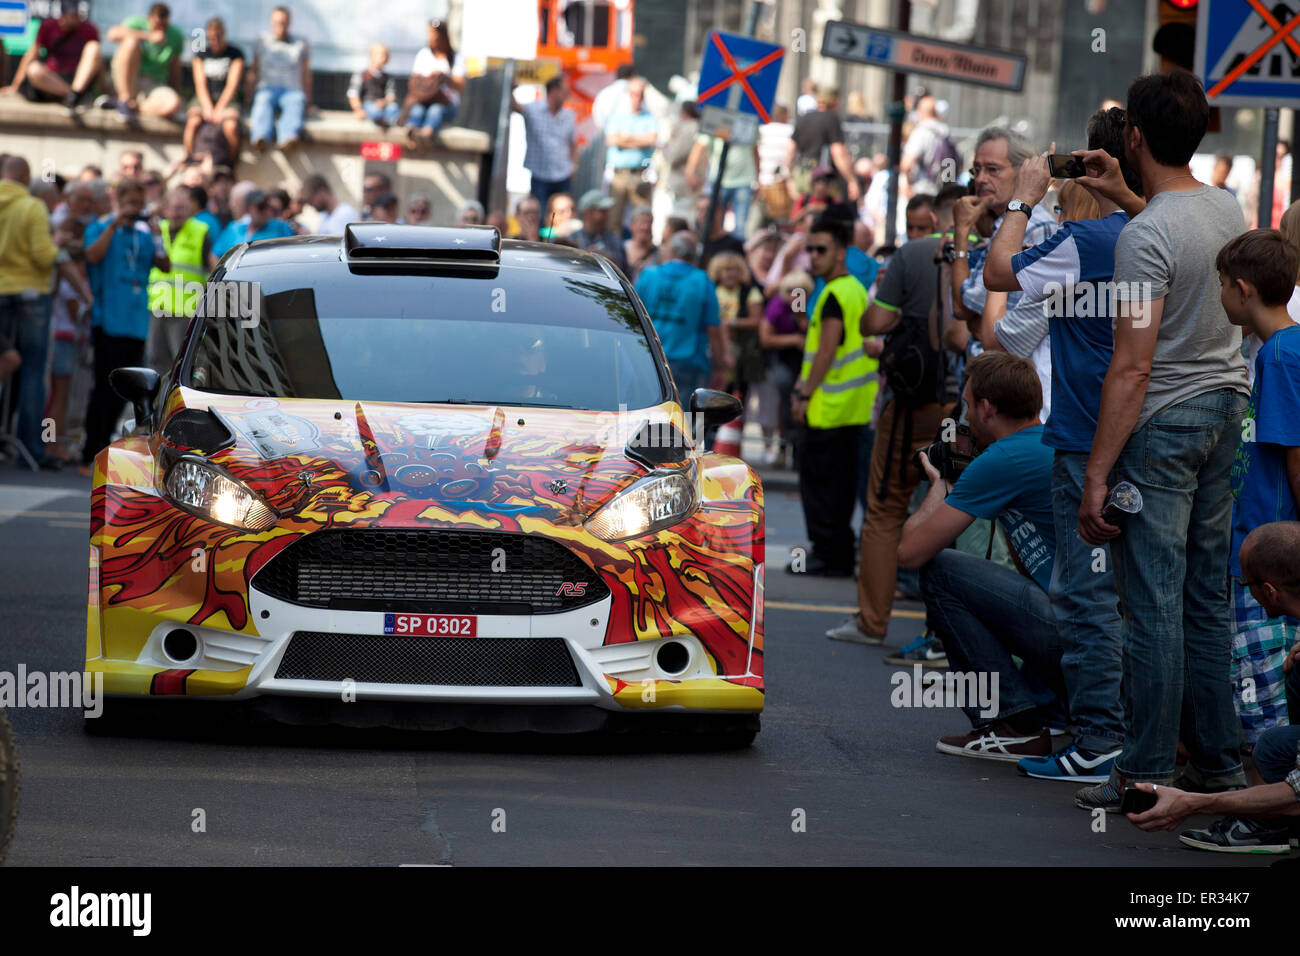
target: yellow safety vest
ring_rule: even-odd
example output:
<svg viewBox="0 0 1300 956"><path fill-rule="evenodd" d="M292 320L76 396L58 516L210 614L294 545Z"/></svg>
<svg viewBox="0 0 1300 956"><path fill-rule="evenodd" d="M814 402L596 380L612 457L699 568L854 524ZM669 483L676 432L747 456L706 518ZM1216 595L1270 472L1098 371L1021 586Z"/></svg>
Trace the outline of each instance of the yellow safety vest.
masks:
<svg viewBox="0 0 1300 956"><path fill-rule="evenodd" d="M154 315L191 316L195 314L200 293L197 288L185 289L186 284L192 282L202 286L208 275L203 258L204 240L208 233L208 225L191 216L173 238L170 234L169 221L163 220L160 224L165 249L171 264L171 271L165 272L155 266L150 274L150 310Z"/></svg>
<svg viewBox="0 0 1300 956"><path fill-rule="evenodd" d="M830 281L815 304L809 325L800 376L803 381L808 379L818 347L822 326L821 315L828 296L834 294L840 305L843 316L844 333L827 376L812 394L806 412L806 421L810 427L825 429L866 424L870 421L878 386L878 362L865 354L859 324L869 302L867 291L857 279L849 274Z"/></svg>

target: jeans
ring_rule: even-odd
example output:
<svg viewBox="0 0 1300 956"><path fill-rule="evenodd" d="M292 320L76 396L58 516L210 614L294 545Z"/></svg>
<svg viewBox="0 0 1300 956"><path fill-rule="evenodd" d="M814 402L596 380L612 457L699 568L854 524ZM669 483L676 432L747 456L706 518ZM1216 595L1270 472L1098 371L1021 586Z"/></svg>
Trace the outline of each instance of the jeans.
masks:
<svg viewBox="0 0 1300 956"><path fill-rule="evenodd" d="M1205 778L1244 778L1239 751L1240 728L1232 700L1227 574L1232 502L1229 479L1248 399L1230 387L1200 394L1161 411L1131 435L1119 457L1112 477L1135 483L1144 498L1141 513L1126 518L1123 533L1110 544L1122 614L1125 738L1115 771L1133 780L1165 782L1173 777L1180 730L1192 764Z"/></svg>
<svg viewBox="0 0 1300 956"><path fill-rule="evenodd" d="M1032 580L986 560L950 548L942 550L921 570L921 586L924 603L942 638L953 671L998 674L997 722L1038 709L1045 721L1054 723L1062 717L1067 690L1061 668L1064 647L1048 595ZM976 728L991 722L974 706L962 708ZM1012 653L1023 659L1025 674L1014 665Z"/></svg>
<svg viewBox="0 0 1300 956"><path fill-rule="evenodd" d="M1300 745L1300 726L1288 725L1267 729L1260 734L1253 753L1254 762L1262 780L1267 784L1282 782L1297 766L1297 749Z"/></svg>
<svg viewBox="0 0 1300 956"><path fill-rule="evenodd" d="M401 110L401 104L394 101L380 106L378 101L368 100L362 102L362 108L368 118L376 124L395 125Z"/></svg>
<svg viewBox="0 0 1300 956"><path fill-rule="evenodd" d="M668 364L672 377L677 388L681 405L684 411L689 412L691 396L695 389L707 387L709 379L709 370L697 366L669 360Z"/></svg>
<svg viewBox="0 0 1300 956"><path fill-rule="evenodd" d="M21 356L22 364L19 370L16 400L17 418L16 437L39 465L47 456L41 436L46 397L46 368L50 344L50 296L32 291L0 296L0 332L11 341Z"/></svg>
<svg viewBox="0 0 1300 956"><path fill-rule="evenodd" d="M746 186L722 188L720 196L720 206L724 209L730 206L734 217L733 235L743 240L746 238L746 224L754 197L754 189L750 186Z"/></svg>
<svg viewBox="0 0 1300 956"><path fill-rule="evenodd" d="M275 141L279 143L298 138L301 132L306 105L305 93L301 90L278 87L265 87L255 91L251 107L249 121L253 141L271 141L274 126ZM278 107L280 114L277 120L274 115Z"/></svg>
<svg viewBox="0 0 1300 956"><path fill-rule="evenodd" d="M547 181L533 176L531 182L530 193L538 200L543 215L545 215L550 196L560 193L568 193L571 189L571 177L560 180Z"/></svg>
<svg viewBox="0 0 1300 956"><path fill-rule="evenodd" d="M456 118L458 111L458 104L452 103L448 104L434 103L429 105L413 104L409 109L406 127L413 129L426 128L435 132L439 130L442 126Z"/></svg>
<svg viewBox="0 0 1300 956"><path fill-rule="evenodd" d="M1079 727L1074 742L1081 747L1099 754L1119 750L1124 737L1123 706L1121 693L1122 641L1117 592L1108 544L1093 546L1078 537L1078 518L1088 454L1058 451L1054 455L1052 489L1057 547L1049 595L1065 648L1061 666L1069 692L1070 718Z"/></svg>

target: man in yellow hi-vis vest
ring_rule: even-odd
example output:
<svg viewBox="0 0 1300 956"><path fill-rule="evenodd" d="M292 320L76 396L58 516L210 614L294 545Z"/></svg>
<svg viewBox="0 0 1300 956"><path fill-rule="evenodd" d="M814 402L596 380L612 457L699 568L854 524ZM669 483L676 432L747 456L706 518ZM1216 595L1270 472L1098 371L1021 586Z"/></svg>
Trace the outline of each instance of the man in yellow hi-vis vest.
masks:
<svg viewBox="0 0 1300 956"><path fill-rule="evenodd" d="M792 396L794 419L805 426L800 447L800 492L812 554L792 560L787 571L837 577L852 577L857 547L850 523L854 509L861 430L870 420L877 389L877 361L865 354L859 321L869 302L866 288L847 271L845 258L851 235L849 223L823 218L812 226L806 244L814 273L826 279L826 287L812 307L800 376Z"/></svg>
<svg viewBox="0 0 1300 956"><path fill-rule="evenodd" d="M160 232L172 268L167 273L155 267L150 275L149 306L153 319L148 348L148 362L154 369L163 372L170 365L181 345L189 318L195 314L199 297L212 263L212 240L206 224L194 217L199 209L188 187L178 187L168 193L164 208L165 217L160 223Z"/></svg>

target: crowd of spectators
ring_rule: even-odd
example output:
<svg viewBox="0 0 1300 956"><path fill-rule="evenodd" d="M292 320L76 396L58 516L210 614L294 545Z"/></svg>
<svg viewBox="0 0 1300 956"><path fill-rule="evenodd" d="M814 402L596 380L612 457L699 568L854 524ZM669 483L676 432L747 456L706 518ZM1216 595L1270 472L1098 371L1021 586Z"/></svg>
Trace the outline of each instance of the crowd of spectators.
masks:
<svg viewBox="0 0 1300 956"><path fill-rule="evenodd" d="M187 157L217 166L234 166L240 153L245 122L253 148L291 150L300 144L306 117L318 111L313 98L310 43L292 30L290 8L280 5L271 10L268 27L247 52L228 42L226 25L220 16L209 19L193 45L172 19L167 3L154 3L143 16L131 16L104 31L103 39L117 46L106 59L98 26L85 19L76 3L62 2L40 24L1 94L19 94L31 102L61 104L73 115L92 106L115 111L129 124L139 115L171 119L183 125L182 140ZM427 23L427 44L412 58L402 99L398 95L398 76L388 71L389 49L382 43L371 46L369 67L352 75L345 96L355 118L382 128L405 126L408 147L427 146L439 129L456 119L466 80L465 58L454 50L446 24L438 19ZM189 57L189 77L182 64Z"/></svg>
<svg viewBox="0 0 1300 956"><path fill-rule="evenodd" d="M579 143L563 77L521 104L532 189L507 212L468 199L442 224L493 225L512 238L571 246L606 257L628 277L651 316L681 398L704 386L731 390L762 429L762 463L796 470L809 547L792 555L787 572L856 580L857 612L826 636L876 647L887 641L894 600L912 571L927 613L924 631L885 662L997 678L995 710L966 706L971 727L939 738L940 753L1015 764L1027 778L1076 782L1075 804L1089 811L1119 812L1126 789L1151 790L1156 807L1130 817L1139 827L1176 827L1192 812L1222 812L1224 820L1181 835L1188 846L1227 851L1284 850L1300 807L1299 733L1300 437L1300 204L1281 217L1282 230L1250 229L1219 168L1211 185L1196 180L1188 165L1206 133L1210 110L1198 81L1185 72L1135 79L1123 107L1100 108L1088 121L1080 177L1053 181L1046 157L1005 127L983 129L964 172L940 102L918 95L904 149L900 242L883 243L882 159L850 156L840 126L838 89L812 85L793 124L779 107L754 146L720 150L687 102L661 125L645 80L626 67L592 108L605 150L606 183L575 196ZM399 198L387 173L367 174L358 211L316 173L293 192L235 178L228 166L190 158L163 172L147 171L139 152L124 152L118 170L36 181L22 157L0 159L0 379L18 372L16 437L39 464L88 463L111 437L121 409L106 378L114 366L168 362L193 303L162 291L178 277L200 279L236 244L299 234L304 209L316 210L315 233L336 234L356 220L435 224L429 196ZM307 46L290 32L288 10L278 8L247 69L217 19L208 23L208 54L193 64L198 97L186 136L197 141L209 125L233 151L241 80L253 107L252 138L292 145L311 89ZM399 107L382 44L348 89L357 116L386 126L406 122L417 140L457 115L465 67L436 21L413 72L423 77ZM180 59L166 56L167 10L156 4L123 62L118 104L145 112L169 88ZM55 26L85 42L49 67L25 61L22 82L73 107L87 90L89 31L65 16ZM42 420L68 421L68 378L89 354L93 383L79 449L42 437Z"/></svg>

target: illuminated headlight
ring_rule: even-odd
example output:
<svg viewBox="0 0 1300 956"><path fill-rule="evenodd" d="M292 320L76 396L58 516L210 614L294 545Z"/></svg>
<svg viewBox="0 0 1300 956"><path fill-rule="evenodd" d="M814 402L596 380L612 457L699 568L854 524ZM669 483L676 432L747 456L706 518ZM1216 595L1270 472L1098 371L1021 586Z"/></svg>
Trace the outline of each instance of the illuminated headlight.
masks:
<svg viewBox="0 0 1300 956"><path fill-rule="evenodd" d="M689 470L649 476L634 484L597 511L585 524L586 530L609 542L637 536L676 524L690 514L696 504L696 485L693 474Z"/></svg>
<svg viewBox="0 0 1300 956"><path fill-rule="evenodd" d="M272 526L278 518L262 499L243 484L229 477L201 459L183 458L171 468L166 477L165 486L168 497L185 510L218 523L243 530L262 531Z"/></svg>

